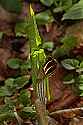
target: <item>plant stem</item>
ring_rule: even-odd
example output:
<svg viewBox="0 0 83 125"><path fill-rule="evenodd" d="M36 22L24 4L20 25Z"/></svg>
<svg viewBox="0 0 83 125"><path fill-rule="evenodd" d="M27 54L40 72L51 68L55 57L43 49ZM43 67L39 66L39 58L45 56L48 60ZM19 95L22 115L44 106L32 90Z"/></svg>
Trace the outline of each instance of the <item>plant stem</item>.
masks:
<svg viewBox="0 0 83 125"><path fill-rule="evenodd" d="M74 112L81 110L83 111L83 107L78 107L80 108L74 108L61 110L56 111L49 114L51 116L53 116L57 114L67 113Z"/></svg>

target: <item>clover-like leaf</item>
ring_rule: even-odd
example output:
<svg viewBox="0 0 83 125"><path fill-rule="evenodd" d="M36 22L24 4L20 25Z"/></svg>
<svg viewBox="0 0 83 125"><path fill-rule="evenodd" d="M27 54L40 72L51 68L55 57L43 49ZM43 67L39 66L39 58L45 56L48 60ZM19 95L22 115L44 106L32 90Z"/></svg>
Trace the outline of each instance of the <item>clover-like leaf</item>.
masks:
<svg viewBox="0 0 83 125"><path fill-rule="evenodd" d="M79 64L79 61L75 59L66 59L62 61L61 62L62 66L66 69L69 70L73 70L77 68L78 68Z"/></svg>
<svg viewBox="0 0 83 125"><path fill-rule="evenodd" d="M16 69L20 68L21 60L17 58L12 58L8 60L7 65L10 67L8 68Z"/></svg>

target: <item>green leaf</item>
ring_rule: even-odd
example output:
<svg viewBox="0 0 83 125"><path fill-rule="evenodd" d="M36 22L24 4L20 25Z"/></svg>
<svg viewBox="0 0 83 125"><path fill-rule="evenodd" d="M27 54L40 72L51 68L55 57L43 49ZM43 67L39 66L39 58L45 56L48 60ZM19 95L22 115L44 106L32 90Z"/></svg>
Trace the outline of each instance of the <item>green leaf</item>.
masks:
<svg viewBox="0 0 83 125"><path fill-rule="evenodd" d="M52 15L51 11L47 10L48 11L41 12L37 14L36 13L36 17L37 23L41 25L42 24L46 24L50 23L54 21L54 19Z"/></svg>
<svg viewBox="0 0 83 125"><path fill-rule="evenodd" d="M3 32L0 32L0 38L1 40L3 36Z"/></svg>
<svg viewBox="0 0 83 125"><path fill-rule="evenodd" d="M31 69L31 62L27 63L25 63L20 66L22 67L20 67L22 71L24 70L25 71L29 71L27 70Z"/></svg>
<svg viewBox="0 0 83 125"><path fill-rule="evenodd" d="M12 58L8 60L7 64L10 68L15 69L16 69L20 68L21 62L21 60L17 58Z"/></svg>
<svg viewBox="0 0 83 125"><path fill-rule="evenodd" d="M58 0L60 1L55 0L55 3L54 3L56 7L56 8L53 9L53 12L56 13L64 11L67 11L72 5L72 0Z"/></svg>
<svg viewBox="0 0 83 125"><path fill-rule="evenodd" d="M28 84L30 77L31 76L26 75L28 76L24 75L26 76L21 76L14 79L13 78L9 78L6 80L5 81L5 88L6 88L8 92L9 93L5 95L9 95L14 92L18 89L22 88L23 87L27 84ZM4 91L5 91L5 90L4 89Z"/></svg>
<svg viewBox="0 0 83 125"><path fill-rule="evenodd" d="M25 31L26 31L27 26L27 22L25 21L17 23L16 22L15 30L16 36L22 36L26 37L27 36Z"/></svg>
<svg viewBox="0 0 83 125"><path fill-rule="evenodd" d="M63 43L63 45L65 48L69 50L74 48L76 46L77 40L75 36L71 35L67 35L65 36L61 39L61 43Z"/></svg>
<svg viewBox="0 0 83 125"><path fill-rule="evenodd" d="M53 51L52 55L55 57L62 57L67 54L65 48L63 47L58 48L60 47L55 47L57 48Z"/></svg>
<svg viewBox="0 0 83 125"><path fill-rule="evenodd" d="M72 20L76 20L83 19L83 1L81 2L79 2L72 6L73 7L69 9L63 16L62 20L71 19Z"/></svg>
<svg viewBox="0 0 83 125"><path fill-rule="evenodd" d="M79 78L79 82L82 86L83 82L83 75L80 75Z"/></svg>
<svg viewBox="0 0 83 125"><path fill-rule="evenodd" d="M54 56L59 57L63 57L65 55L69 55L70 50L71 50L76 46L77 42L77 41L76 37L75 37L71 35L67 35L63 37L60 42L61 42L62 45L60 47L56 47L56 48L53 53Z"/></svg>
<svg viewBox="0 0 83 125"><path fill-rule="evenodd" d="M54 0L40 0L41 3L47 6L51 6L53 4Z"/></svg>
<svg viewBox="0 0 83 125"><path fill-rule="evenodd" d="M1 87L0 90L0 97L9 96L11 96L12 93L8 90L8 88L4 86L5 87Z"/></svg>
<svg viewBox="0 0 83 125"><path fill-rule="evenodd" d="M79 89L83 91L83 84L80 84L79 87Z"/></svg>
<svg viewBox="0 0 83 125"><path fill-rule="evenodd" d="M60 5L64 8L62 9L66 11L71 7L72 7L72 0L62 0L62 5Z"/></svg>
<svg viewBox="0 0 83 125"><path fill-rule="evenodd" d="M82 61L79 66L79 68L75 71L78 72L80 75L83 71L83 61Z"/></svg>
<svg viewBox="0 0 83 125"><path fill-rule="evenodd" d="M66 69L69 70L73 70L77 68L78 68L79 64L79 61L75 59L66 59L62 61L61 62L62 66Z"/></svg>
<svg viewBox="0 0 83 125"><path fill-rule="evenodd" d="M52 42L46 42L43 44L43 48L49 50L47 51L52 51L54 47L54 43Z"/></svg>
<svg viewBox="0 0 83 125"><path fill-rule="evenodd" d="M29 91L25 90L21 90L20 95L18 98L18 101L25 106L30 105L31 104L31 100L30 99L31 95Z"/></svg>
<svg viewBox="0 0 83 125"><path fill-rule="evenodd" d="M16 79L10 78L9 78L5 80L5 86L8 90L11 94L12 93L16 91L16 89L14 85L14 80Z"/></svg>
<svg viewBox="0 0 83 125"><path fill-rule="evenodd" d="M82 96L83 98L83 92L81 92L80 96Z"/></svg>
<svg viewBox="0 0 83 125"><path fill-rule="evenodd" d="M6 105L4 105L0 107L0 122L5 120L14 119L14 114L12 110L12 106L11 108L8 104Z"/></svg>
<svg viewBox="0 0 83 125"><path fill-rule="evenodd" d="M82 68L83 68L83 61L81 62L79 67Z"/></svg>
<svg viewBox="0 0 83 125"><path fill-rule="evenodd" d="M63 80L63 83L66 84L71 84L75 83L75 78L74 80L73 74L69 74L65 76Z"/></svg>
<svg viewBox="0 0 83 125"><path fill-rule="evenodd" d="M35 108L31 106L32 107L28 106L26 107L24 107L23 112L26 113L27 116L33 118L35 118L36 114L36 112Z"/></svg>
<svg viewBox="0 0 83 125"><path fill-rule="evenodd" d="M6 87L7 86L9 86L13 84L14 83L14 79L13 78L9 78L5 80Z"/></svg>
<svg viewBox="0 0 83 125"><path fill-rule="evenodd" d="M18 0L0 0L0 5L8 11L14 13L20 13L22 8L22 5L20 1Z"/></svg>
<svg viewBox="0 0 83 125"><path fill-rule="evenodd" d="M16 89L19 89L23 87L27 84L28 84L30 77L31 76L26 75L28 76L25 76L17 77L14 82L14 87L16 87Z"/></svg>

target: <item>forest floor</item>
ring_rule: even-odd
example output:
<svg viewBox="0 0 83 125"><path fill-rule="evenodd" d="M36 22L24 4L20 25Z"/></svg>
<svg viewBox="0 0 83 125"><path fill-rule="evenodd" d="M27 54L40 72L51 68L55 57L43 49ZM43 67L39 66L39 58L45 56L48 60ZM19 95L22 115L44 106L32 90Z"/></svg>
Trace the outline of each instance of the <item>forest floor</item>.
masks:
<svg viewBox="0 0 83 125"><path fill-rule="evenodd" d="M61 21L61 19L63 12L59 13L58 13L53 17L53 21L46 24L40 24L43 23L42 17L40 17L38 27L40 34L41 37L43 41L47 42L47 44L43 44L45 50L46 56L50 55L51 56L57 60L57 64L53 74L49 77L49 90L51 94L51 99L47 101L46 107L49 112L49 125L83 125L83 107L82 109L83 103L83 77L82 73L83 69L83 35L83 21L81 20L73 20ZM27 125L36 125L38 124L36 118L35 112L31 106L31 98L33 103L34 98L33 91L31 91L32 86L31 83L31 66L29 63L24 65L21 64L21 68L20 69L17 62L21 60L23 62L22 63L26 61L29 56L29 47L27 48L28 42L27 44L27 39L23 36L16 36L16 32L15 31L17 20L21 19L24 19L27 14L28 16L28 11L29 3L25 2L23 2L23 6L21 14L18 17L16 21L14 16L16 16L11 14L5 10L1 7L0 8L0 63L0 125L17 125L18 123L18 119L22 120L22 124ZM32 7L36 15L37 14L47 10L51 12L52 13L52 8L44 6L44 5L39 2L32 2ZM14 63L17 63L17 65L11 64L8 67L8 61L11 59L16 59ZM15 110L14 112L15 117L13 116L12 111L11 111L13 106ZM75 65L76 66L79 61L80 68L76 69ZM11 84L15 78L16 82L15 85ZM25 80L26 83L26 80L28 80L28 84L24 83ZM65 62L66 59L69 59L69 62ZM44 18L48 18L46 14ZM78 62L74 63L75 59ZM18 81L19 82L21 83L17 85ZM21 80L26 77L26 79L23 79L24 81ZM18 113L16 117L15 113ZM8 87L10 87L9 89L8 91ZM30 103L30 105L27 104ZM76 44L71 44L74 43ZM10 66L13 65L12 67Z"/></svg>

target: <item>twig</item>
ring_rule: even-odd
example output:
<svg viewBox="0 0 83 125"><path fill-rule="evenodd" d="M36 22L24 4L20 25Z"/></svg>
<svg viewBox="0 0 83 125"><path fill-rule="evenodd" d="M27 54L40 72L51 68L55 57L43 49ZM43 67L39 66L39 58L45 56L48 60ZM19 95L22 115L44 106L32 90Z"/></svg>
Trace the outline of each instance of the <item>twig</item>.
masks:
<svg viewBox="0 0 83 125"><path fill-rule="evenodd" d="M83 107L78 107L80 108L73 108L69 109L59 110L48 114L51 116L58 114L60 114L68 112L73 112L81 110L83 111Z"/></svg>
<svg viewBox="0 0 83 125"><path fill-rule="evenodd" d="M9 125L5 122L7 121L4 121L4 125Z"/></svg>
<svg viewBox="0 0 83 125"><path fill-rule="evenodd" d="M19 115L17 113L16 109L14 107L14 114L17 120L19 125L22 125L23 121Z"/></svg>

